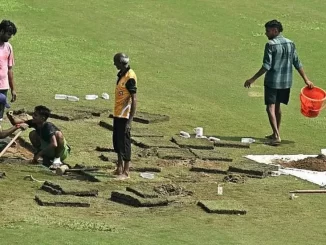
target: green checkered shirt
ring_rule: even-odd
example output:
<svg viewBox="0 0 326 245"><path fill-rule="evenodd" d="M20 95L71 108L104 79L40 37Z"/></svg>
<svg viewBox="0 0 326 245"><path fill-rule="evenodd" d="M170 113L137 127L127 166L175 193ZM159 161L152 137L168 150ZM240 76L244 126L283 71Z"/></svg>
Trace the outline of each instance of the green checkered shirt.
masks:
<svg viewBox="0 0 326 245"><path fill-rule="evenodd" d="M263 67L267 70L264 81L264 85L268 87L278 89L282 89L291 88L292 84L293 76L293 71L292 64L297 70L303 67L298 57L296 50L295 45L292 41L288 39L283 37L282 35L278 35L278 36L268 42L265 46L264 56L263 61Z"/></svg>

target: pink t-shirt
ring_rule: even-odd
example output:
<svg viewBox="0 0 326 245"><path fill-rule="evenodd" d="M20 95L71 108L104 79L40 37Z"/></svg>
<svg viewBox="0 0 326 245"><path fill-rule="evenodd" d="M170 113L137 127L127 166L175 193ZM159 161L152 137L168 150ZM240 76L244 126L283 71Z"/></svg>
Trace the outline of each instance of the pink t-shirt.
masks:
<svg viewBox="0 0 326 245"><path fill-rule="evenodd" d="M12 67L14 64L14 58L13 49L10 43L9 42L5 42L4 44L0 46L0 90L10 89L9 88L8 71L8 67Z"/></svg>

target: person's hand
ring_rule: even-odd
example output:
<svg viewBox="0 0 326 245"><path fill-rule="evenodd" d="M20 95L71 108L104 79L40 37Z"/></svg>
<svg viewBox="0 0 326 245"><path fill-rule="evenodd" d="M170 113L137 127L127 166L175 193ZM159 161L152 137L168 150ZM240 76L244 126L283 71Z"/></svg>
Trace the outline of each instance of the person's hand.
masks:
<svg viewBox="0 0 326 245"><path fill-rule="evenodd" d="M125 132L126 133L130 132L131 128L131 122L128 121L126 125Z"/></svg>
<svg viewBox="0 0 326 245"><path fill-rule="evenodd" d="M12 97L11 102L15 102L16 100L17 94L15 90L11 90L11 93Z"/></svg>
<svg viewBox="0 0 326 245"><path fill-rule="evenodd" d="M25 130L29 128L29 125L25 123L20 123L22 124L18 124L20 125L20 129L24 131Z"/></svg>
<svg viewBox="0 0 326 245"><path fill-rule="evenodd" d="M314 86L314 85L310 80L306 80L308 81L305 81L305 85L306 84L308 88L312 89Z"/></svg>
<svg viewBox="0 0 326 245"><path fill-rule="evenodd" d="M254 80L253 79L249 79L245 81L244 86L244 87L249 88L250 88L252 83L254 83Z"/></svg>

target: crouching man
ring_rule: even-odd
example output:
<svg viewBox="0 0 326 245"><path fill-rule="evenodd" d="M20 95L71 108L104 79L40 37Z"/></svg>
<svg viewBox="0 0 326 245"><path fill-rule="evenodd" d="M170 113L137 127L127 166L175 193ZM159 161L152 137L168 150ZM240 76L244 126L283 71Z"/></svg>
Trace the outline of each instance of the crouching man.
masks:
<svg viewBox="0 0 326 245"><path fill-rule="evenodd" d="M31 128L36 129L30 132L29 137L31 143L35 149L35 152L33 160L34 163L37 163L40 158L43 158L43 164L50 167L52 169L58 168L62 165L62 161L66 159L70 152L70 148L67 143L60 129L50 122L47 122L47 120L50 115L51 110L44 106L40 105L35 107L32 120L24 120L16 118L9 114L7 115L11 123L15 125L22 123L26 123Z"/></svg>

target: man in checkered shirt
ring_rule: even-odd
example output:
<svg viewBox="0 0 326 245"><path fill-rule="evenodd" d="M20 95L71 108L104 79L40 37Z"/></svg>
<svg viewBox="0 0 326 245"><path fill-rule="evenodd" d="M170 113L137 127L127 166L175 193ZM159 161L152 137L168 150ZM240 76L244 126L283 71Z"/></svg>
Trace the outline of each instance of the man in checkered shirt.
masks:
<svg viewBox="0 0 326 245"><path fill-rule="evenodd" d="M263 64L260 70L251 78L245 81L244 85L246 88L250 88L251 84L262 75L265 74L264 84L265 90L265 101L266 109L273 133L265 137L270 140L269 144L273 145L277 145L281 143L280 131L281 117L281 103L288 105L290 94L290 90L292 86L293 74L292 75L293 65L303 79L306 85L311 89L314 85L308 78L305 73L296 51L295 44L290 40L282 36L281 33L283 30L282 24L276 20L271 20L265 24L266 33L265 34L269 40L265 46Z"/></svg>

